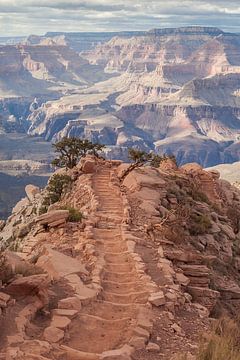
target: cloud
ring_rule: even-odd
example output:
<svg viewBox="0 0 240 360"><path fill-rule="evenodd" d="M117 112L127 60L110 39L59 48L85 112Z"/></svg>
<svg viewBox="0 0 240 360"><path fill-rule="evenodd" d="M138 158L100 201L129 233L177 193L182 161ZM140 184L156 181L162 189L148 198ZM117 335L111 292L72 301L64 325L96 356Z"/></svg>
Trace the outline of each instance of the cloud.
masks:
<svg viewBox="0 0 240 360"><path fill-rule="evenodd" d="M166 1L160 0L123 0L121 1L113 0L5 0L0 0L0 36L27 34L42 34L48 31L111 31L134 30L147 30L152 28L184 26L190 25L217 26L225 30L240 32L240 5L239 0L235 1L229 0L170 0Z"/></svg>

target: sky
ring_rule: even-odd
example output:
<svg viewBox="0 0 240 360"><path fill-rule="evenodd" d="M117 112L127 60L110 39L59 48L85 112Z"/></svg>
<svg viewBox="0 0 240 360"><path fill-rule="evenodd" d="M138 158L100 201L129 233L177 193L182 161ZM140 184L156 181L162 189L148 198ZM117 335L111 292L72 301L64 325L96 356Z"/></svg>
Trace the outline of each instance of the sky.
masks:
<svg viewBox="0 0 240 360"><path fill-rule="evenodd" d="M234 32L240 32L240 0L158 0L154 1L148 0L126 0L122 1L112 0L7 0L0 0L0 36L17 36L33 34L43 34L49 31L62 31L66 32L89 31L106 31L139 30L148 30L154 28L172 27L194 25L211 26L215 26L227 31Z"/></svg>

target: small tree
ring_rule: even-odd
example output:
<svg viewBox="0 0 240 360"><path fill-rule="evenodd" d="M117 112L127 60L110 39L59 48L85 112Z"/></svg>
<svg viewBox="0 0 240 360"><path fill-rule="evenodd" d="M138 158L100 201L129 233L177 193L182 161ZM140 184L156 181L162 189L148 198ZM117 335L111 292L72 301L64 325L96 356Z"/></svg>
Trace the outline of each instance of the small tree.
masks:
<svg viewBox="0 0 240 360"><path fill-rule="evenodd" d="M132 171L136 168L138 168L142 166L146 163L150 161L152 157L152 154L133 148L129 148L128 150L128 154L129 158L132 162L132 163L126 170L121 177L120 180L123 181L126 176Z"/></svg>
<svg viewBox="0 0 240 360"><path fill-rule="evenodd" d="M168 159L170 159L175 162L176 162L176 158L172 155L167 155L165 154L161 156L152 152L150 153L133 148L129 148L128 150L128 154L129 158L132 162L132 163L126 170L121 177L120 180L123 181L126 176L132 171L136 168L142 167L144 165L148 163L151 166L158 168L162 162Z"/></svg>
<svg viewBox="0 0 240 360"><path fill-rule="evenodd" d="M58 167L65 167L71 169L76 166L80 159L88 154L92 154L98 157L98 152L102 151L105 146L100 144L93 143L86 139L81 139L73 137L69 138L65 136L63 139L53 145L55 149L55 151L59 156L52 161L52 165Z"/></svg>
<svg viewBox="0 0 240 360"><path fill-rule="evenodd" d="M47 191L47 195L44 199L43 205L48 206L59 201L61 198L62 194L68 189L72 182L72 181L71 177L67 175L55 174L50 178L48 185L46 189Z"/></svg>
<svg viewBox="0 0 240 360"><path fill-rule="evenodd" d="M143 164L151 160L152 156L151 154L144 151L138 150L139 149L130 148L128 151L128 155L130 160L134 162L134 164L139 165L139 164Z"/></svg>

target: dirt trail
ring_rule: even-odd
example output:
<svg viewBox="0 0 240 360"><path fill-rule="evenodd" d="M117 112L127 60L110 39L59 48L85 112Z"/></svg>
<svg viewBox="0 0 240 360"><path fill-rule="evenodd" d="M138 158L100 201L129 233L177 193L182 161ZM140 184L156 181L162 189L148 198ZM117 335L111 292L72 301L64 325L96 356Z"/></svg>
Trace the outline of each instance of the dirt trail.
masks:
<svg viewBox="0 0 240 360"><path fill-rule="evenodd" d="M103 168L94 176L93 185L100 204L97 215L100 219L98 223L98 227L94 229L94 238L96 242L96 247L98 252L104 255L105 259L105 264L102 276L102 290L97 299L89 304L84 306L78 316L72 322L69 331L69 340L67 346L78 351L95 354L100 354L105 351L119 348L125 344L127 344L133 335L134 329L137 325L137 315L140 307L147 302L148 296L136 270L134 261L128 251L126 242L123 238L121 232L121 223L123 215L123 209L122 200L120 196L114 193L113 189L109 186L110 182L111 170L108 168Z"/></svg>

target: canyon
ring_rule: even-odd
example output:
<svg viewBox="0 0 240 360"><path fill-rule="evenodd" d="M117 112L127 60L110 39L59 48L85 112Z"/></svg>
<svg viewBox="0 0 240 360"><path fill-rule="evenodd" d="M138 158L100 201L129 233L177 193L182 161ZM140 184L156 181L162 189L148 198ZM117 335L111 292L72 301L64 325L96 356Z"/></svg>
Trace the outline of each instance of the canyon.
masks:
<svg viewBox="0 0 240 360"><path fill-rule="evenodd" d="M226 32L216 28L191 26L183 28L157 29L144 32L102 33L48 33L42 36L32 36L14 43L14 39L5 41L0 47L0 132L6 136L14 134L29 138L40 137L47 142L54 142L65 136L83 137L106 145L106 158L128 160L128 148L133 146L149 151L174 154L179 165L189 162L197 162L206 167L239 161L240 109L240 90L239 86L240 74L240 35ZM12 160L6 155L8 151L6 147L0 156L6 160ZM50 158L47 151L46 156L40 160L49 164ZM24 151L20 151L18 160L26 159ZM30 160L39 161L38 156Z"/></svg>

